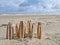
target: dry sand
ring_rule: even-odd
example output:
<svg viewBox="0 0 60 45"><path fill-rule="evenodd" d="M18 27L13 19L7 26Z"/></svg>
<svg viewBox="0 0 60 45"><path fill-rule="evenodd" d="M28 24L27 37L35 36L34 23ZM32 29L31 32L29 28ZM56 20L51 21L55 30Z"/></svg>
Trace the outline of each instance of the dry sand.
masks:
<svg viewBox="0 0 60 45"><path fill-rule="evenodd" d="M23 39L26 41L21 41L17 39L15 40L16 39L10 40L5 39L6 29L6 27L0 27L0 45L60 45L60 15L36 15L38 16L34 15L22 15L24 16L20 15L22 16L16 15L17 16L11 15L12 16L8 15L10 16L6 15L2 16L4 15L0 15L0 25L3 24L7 24L8 22L12 22L12 23L14 27L16 23L20 24L18 23L22 20L23 20L25 25L28 20L32 20L33 26L34 24L34 30L33 28L34 32L34 36L36 32L36 30L37 22L41 22L42 24L42 39L41 40L34 38L30 40L31 39Z"/></svg>

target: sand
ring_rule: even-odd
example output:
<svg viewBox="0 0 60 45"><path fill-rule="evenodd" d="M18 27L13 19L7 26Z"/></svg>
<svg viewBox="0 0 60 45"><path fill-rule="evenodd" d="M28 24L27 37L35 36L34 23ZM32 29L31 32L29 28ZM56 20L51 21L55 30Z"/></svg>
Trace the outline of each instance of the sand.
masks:
<svg viewBox="0 0 60 45"><path fill-rule="evenodd" d="M35 35L36 31L37 26L36 28L37 25L37 22L41 22L42 24L42 36L41 40L36 38L29 39L25 39L22 41L18 40L20 39L15 39L9 40L5 38L6 31L6 27L0 27L0 45L60 45L60 15L36 15L38 16L34 15L14 15L16 16L12 15L7 16L9 15L0 15L0 26L3 24L8 24L6 23L11 22L14 27L16 23L19 24L21 20L23 20L25 25L26 25L27 21L30 20L31 20L34 26L33 31L34 29L34 36L37 36ZM15 33L15 32L14 31L14 33ZM25 40L25 41L24 42L24 40Z"/></svg>

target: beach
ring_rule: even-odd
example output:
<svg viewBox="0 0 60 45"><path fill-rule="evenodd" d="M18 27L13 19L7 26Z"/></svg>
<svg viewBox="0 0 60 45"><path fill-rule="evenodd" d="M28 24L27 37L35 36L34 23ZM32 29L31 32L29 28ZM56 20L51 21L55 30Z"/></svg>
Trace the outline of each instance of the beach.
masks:
<svg viewBox="0 0 60 45"><path fill-rule="evenodd" d="M18 39L14 39L10 40L6 39L6 27L5 26L1 27L0 28L0 45L60 45L60 15L29 15L31 14L27 15L12 15L14 14L10 15L9 14L5 15L0 15L0 26L3 24L8 24L8 22L11 22L13 27L14 25L15 27L15 25L20 23L20 21L23 21L25 26L26 26L27 21L30 20L32 21L34 27L33 30L33 32L34 36L37 31L37 23L40 22L41 22L41 26L42 34L40 35L42 35L41 39L31 38L33 39L25 39L25 42L24 40L22 41L21 41ZM15 31L14 33L16 33Z"/></svg>

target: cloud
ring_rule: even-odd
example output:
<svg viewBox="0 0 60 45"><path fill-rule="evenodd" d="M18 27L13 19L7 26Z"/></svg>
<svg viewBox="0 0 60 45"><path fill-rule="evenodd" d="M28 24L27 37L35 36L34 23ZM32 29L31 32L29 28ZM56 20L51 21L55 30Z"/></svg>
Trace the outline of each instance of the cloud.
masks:
<svg viewBox="0 0 60 45"><path fill-rule="evenodd" d="M0 13L60 13L60 0L0 0Z"/></svg>
<svg viewBox="0 0 60 45"><path fill-rule="evenodd" d="M60 1L58 0L32 0L34 1L30 0L26 0L28 1L21 4L20 5L21 8L18 10L21 11L24 13L25 10L25 14L26 13L30 12L28 13L34 13L32 12L37 13L59 13L60 11ZM23 8L22 9L22 7L23 7Z"/></svg>
<svg viewBox="0 0 60 45"><path fill-rule="evenodd" d="M19 8L19 4L23 3L25 0L0 0L0 14L1 12L4 13L8 13L13 12L11 13L16 12L17 12L18 8Z"/></svg>

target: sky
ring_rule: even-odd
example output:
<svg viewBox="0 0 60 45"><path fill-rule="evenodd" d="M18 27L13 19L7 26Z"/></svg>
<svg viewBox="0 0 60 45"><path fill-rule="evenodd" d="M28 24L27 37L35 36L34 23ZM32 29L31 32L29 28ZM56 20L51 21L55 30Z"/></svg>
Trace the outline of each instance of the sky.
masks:
<svg viewBox="0 0 60 45"><path fill-rule="evenodd" d="M53 13L60 13L60 0L0 0L0 15L1 13L4 14L9 13L9 14L13 13L14 15L14 13L19 14L40 14Z"/></svg>

